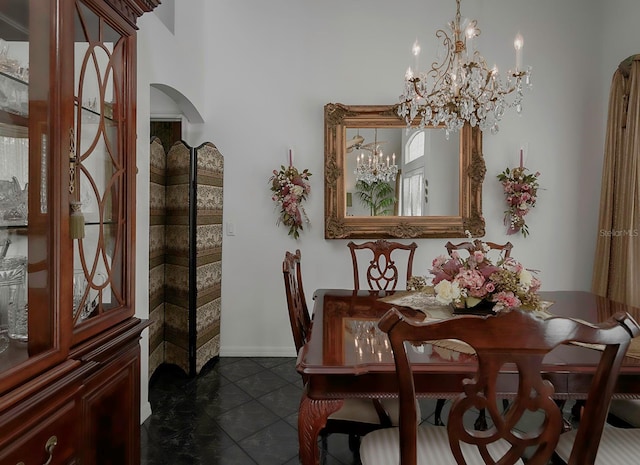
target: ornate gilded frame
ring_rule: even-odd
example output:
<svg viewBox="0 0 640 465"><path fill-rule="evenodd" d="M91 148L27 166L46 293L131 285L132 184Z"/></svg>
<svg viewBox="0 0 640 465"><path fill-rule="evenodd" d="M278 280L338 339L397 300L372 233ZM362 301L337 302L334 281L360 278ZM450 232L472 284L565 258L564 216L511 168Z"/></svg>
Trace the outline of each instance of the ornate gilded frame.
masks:
<svg viewBox="0 0 640 465"><path fill-rule="evenodd" d="M428 216L422 217L392 216L363 217L346 215L346 198L344 184L344 177L346 142L346 129L350 127L405 127L405 122L396 115L396 105L369 105L353 106L336 103L329 103L324 107L325 145L324 163L325 185L325 239L367 238L443 238L464 237L466 229L475 237L482 237L485 233L485 223L482 213L482 187L486 171L482 150L482 133L478 127L473 128L467 123L459 133L460 142L459 199L459 216Z"/></svg>

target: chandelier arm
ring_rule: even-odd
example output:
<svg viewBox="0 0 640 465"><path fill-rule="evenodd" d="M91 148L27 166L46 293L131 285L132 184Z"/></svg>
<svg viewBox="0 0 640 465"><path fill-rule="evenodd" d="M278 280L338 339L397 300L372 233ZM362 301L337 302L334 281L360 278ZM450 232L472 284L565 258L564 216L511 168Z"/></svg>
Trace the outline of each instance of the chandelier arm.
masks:
<svg viewBox="0 0 640 465"><path fill-rule="evenodd" d="M440 92L439 90L435 90L426 95L420 92L419 87L418 89L417 83L418 81L414 80L413 83L415 93L421 98L427 100L436 95ZM411 99L407 99L406 98L405 103L407 103L411 102Z"/></svg>
<svg viewBox="0 0 640 465"><path fill-rule="evenodd" d="M455 52L455 44L445 31L440 28L436 33L436 37L442 39L442 43L446 49L447 53L441 63L437 61L432 62L430 70L425 75L434 79L433 89L434 89L439 85L441 85L444 79L448 74L452 66L452 56Z"/></svg>

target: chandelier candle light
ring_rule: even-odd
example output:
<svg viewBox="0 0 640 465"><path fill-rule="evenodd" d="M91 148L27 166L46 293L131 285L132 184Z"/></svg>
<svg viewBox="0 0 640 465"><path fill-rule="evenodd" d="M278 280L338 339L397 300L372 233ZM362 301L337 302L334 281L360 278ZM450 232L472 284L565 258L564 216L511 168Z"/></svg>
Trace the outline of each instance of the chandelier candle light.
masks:
<svg viewBox="0 0 640 465"><path fill-rule="evenodd" d="M419 118L420 129L429 126L444 126L448 139L450 132L459 131L467 121L474 128L477 124L482 131L490 130L494 135L499 129L498 124L507 108L515 107L517 114L522 112L523 86L530 88L531 66L523 68L522 60L523 38L518 33L514 42L516 59L515 70L508 70L506 81L501 81L496 67L489 68L484 58L475 48L473 39L481 35L476 20L466 20L461 26L460 0L456 0L456 15L454 20L449 23L450 34L441 29L436 32L436 38L441 39L447 54L441 62L435 61L427 72L420 72L418 65L419 61L420 47L417 41L413 44L414 69L408 67L405 77L405 88L399 102L398 115L404 118L409 128Z"/></svg>

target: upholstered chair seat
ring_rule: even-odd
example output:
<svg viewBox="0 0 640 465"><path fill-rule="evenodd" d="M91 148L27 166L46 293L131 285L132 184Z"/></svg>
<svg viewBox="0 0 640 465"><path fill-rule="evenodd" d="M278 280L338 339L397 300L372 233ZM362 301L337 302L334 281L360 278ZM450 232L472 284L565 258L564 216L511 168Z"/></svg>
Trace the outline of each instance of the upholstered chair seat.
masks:
<svg viewBox="0 0 640 465"><path fill-rule="evenodd" d="M637 465L640 461L640 429L634 428L618 428L610 425L606 425L601 438L594 465ZM577 430L575 429L561 435L556 448L556 454L567 464L573 446Z"/></svg>
<svg viewBox="0 0 640 465"><path fill-rule="evenodd" d="M635 427L640 428L640 400L632 399L615 399L617 400L612 400L609 412L629 425Z"/></svg>
<svg viewBox="0 0 640 465"><path fill-rule="evenodd" d="M343 406L336 412L329 416L329 420L339 420L376 425L380 425L381 421L379 416L370 399L362 398L349 398L344 400ZM399 405L397 399L383 399L379 401L389 417L392 426L397 426L399 423Z"/></svg>
<svg viewBox="0 0 640 465"><path fill-rule="evenodd" d="M457 465L449 444L446 427L442 426L423 425L418 428L417 435L417 465ZM399 452L400 448L399 437L399 428L388 428L375 431L367 435L362 439L360 452L362 464L371 465L382 465L399 464ZM461 449L467 461L467 465L485 465L475 446L468 444L461 444ZM511 445L505 440L500 440L487 447L491 456L497 459L505 454ZM516 464L524 464L520 459Z"/></svg>

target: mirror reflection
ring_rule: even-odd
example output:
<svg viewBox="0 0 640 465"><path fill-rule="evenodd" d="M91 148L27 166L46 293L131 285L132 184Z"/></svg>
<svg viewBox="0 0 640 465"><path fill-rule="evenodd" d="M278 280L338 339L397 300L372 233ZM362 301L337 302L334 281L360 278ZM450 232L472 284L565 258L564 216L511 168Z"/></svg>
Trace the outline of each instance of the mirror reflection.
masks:
<svg viewBox="0 0 640 465"><path fill-rule="evenodd" d="M476 127L465 125L456 136L447 140L445 132L438 127L420 128L416 126L407 131L406 123L398 117L396 105L349 105L330 103L325 106L325 239L363 238L418 238L435 237L446 238L465 237L468 230L474 237L483 237L485 224L482 214L482 186L486 171L482 150L482 132Z"/></svg>
<svg viewBox="0 0 640 465"><path fill-rule="evenodd" d="M422 129L386 128L348 127L346 131L345 152L345 171L346 215L351 216L459 216L459 140L455 138L446 139L444 131L431 128Z"/></svg>

